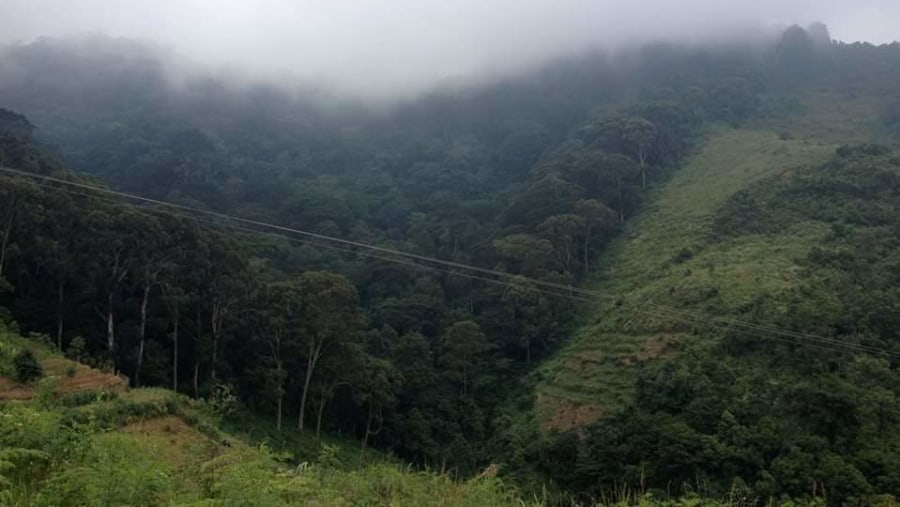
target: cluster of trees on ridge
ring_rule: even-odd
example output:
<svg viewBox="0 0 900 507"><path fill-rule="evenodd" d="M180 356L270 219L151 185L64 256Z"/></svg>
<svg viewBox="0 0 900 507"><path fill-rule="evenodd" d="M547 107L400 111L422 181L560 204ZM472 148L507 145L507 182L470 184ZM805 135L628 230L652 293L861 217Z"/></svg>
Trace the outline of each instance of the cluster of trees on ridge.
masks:
<svg viewBox="0 0 900 507"><path fill-rule="evenodd" d="M770 55L751 49L723 53L650 46L621 68L598 56L556 64L522 82L511 80L459 95L436 94L380 117L353 109L325 112L268 87L236 91L208 79L173 88L150 56L127 44L122 57L109 62L67 49L64 42L48 40L0 50L0 61L17 71L0 80L0 103L25 111L40 127L36 141L28 119L5 110L0 118L0 165L81 181L97 181L66 170L45 153L57 151L69 166L123 189L167 200L499 270L523 277L504 287L333 252L268 236L237 232L101 196L72 194L18 177L0 176L2 303L25 329L43 331L62 349L80 359L126 373L135 385L161 385L199 396L218 385L230 384L247 407L273 414L296 413L296 424L351 433L416 462L449 464L466 473L507 453L506 403L524 390L525 373L565 335L574 310L571 301L538 292L528 278L573 285L600 262L599 252L639 207L643 190L675 169L706 122L738 123L766 111L766 90L788 91L813 79L830 83L869 58L887 70L898 57L896 49L822 44L802 29L790 29ZM605 444L577 457L541 449L529 461L550 463L561 455L581 464L572 476L549 474L566 487L588 491L634 471L592 468ZM882 77L860 72L846 88L865 91L883 85Z"/></svg>

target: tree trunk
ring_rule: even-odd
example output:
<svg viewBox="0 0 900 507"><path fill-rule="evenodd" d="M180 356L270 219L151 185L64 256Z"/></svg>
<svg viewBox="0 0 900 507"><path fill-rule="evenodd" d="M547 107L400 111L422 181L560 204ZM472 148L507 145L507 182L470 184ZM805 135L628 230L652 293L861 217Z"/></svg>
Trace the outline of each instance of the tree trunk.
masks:
<svg viewBox="0 0 900 507"><path fill-rule="evenodd" d="M276 355L275 359L278 382L277 416L277 431L281 432L282 426L283 401L285 390L285 377L283 374L283 367L280 358L280 338L279 336L278 341L277 355L273 351L273 355Z"/></svg>
<svg viewBox="0 0 900 507"><path fill-rule="evenodd" d="M135 372L134 385L139 388L140 384L140 374L142 366L145 346L146 330L147 310L149 301L149 297L151 289L151 285L149 283L144 286L140 315L139 342L137 362Z"/></svg>
<svg viewBox="0 0 900 507"><path fill-rule="evenodd" d="M586 275L589 270L589 247L591 235L590 227L588 227L585 233L584 242L584 253L583 251L584 259L584 272Z"/></svg>
<svg viewBox="0 0 900 507"><path fill-rule="evenodd" d="M319 355L321 351L321 346L317 347L315 342L313 341L310 345L305 378L301 398L301 402L298 419L298 429L302 431L304 428L304 424L306 405L311 378Z"/></svg>
<svg viewBox="0 0 900 507"><path fill-rule="evenodd" d="M323 395L319 402L319 405L317 411L316 434L316 439L320 441L322 419L324 411L327 401L327 392L326 395Z"/></svg>
<svg viewBox="0 0 900 507"><path fill-rule="evenodd" d="M365 430L364 435L362 442L362 446L361 450L364 450L367 446L368 438L370 434L373 415L372 404L370 400L369 404L369 408Z"/></svg>
<svg viewBox="0 0 900 507"><path fill-rule="evenodd" d="M624 201L622 185L621 179L620 179L617 186L618 194L618 200L619 222L623 224L625 220L624 217Z"/></svg>
<svg viewBox="0 0 900 507"><path fill-rule="evenodd" d="M464 363L463 368L463 396L467 395L467 367Z"/></svg>
<svg viewBox="0 0 900 507"><path fill-rule="evenodd" d="M282 428L282 412L283 400L284 394L279 394L277 402L277 420L276 427L278 432L280 432Z"/></svg>
<svg viewBox="0 0 900 507"><path fill-rule="evenodd" d="M211 372L210 377L214 382L216 379L216 368L218 357L218 347L225 310L219 303L214 303L211 311L210 318L212 339L211 362Z"/></svg>
<svg viewBox="0 0 900 507"><path fill-rule="evenodd" d="M212 337L211 366L211 373L210 377L214 382L216 379L216 364L217 360L218 338L218 333L213 330Z"/></svg>
<svg viewBox="0 0 900 507"><path fill-rule="evenodd" d="M177 303L174 309L173 342L173 390L176 394L178 391L178 351L179 317L180 317Z"/></svg>
<svg viewBox="0 0 900 507"><path fill-rule="evenodd" d="M109 358L114 375L116 373L115 356L114 314L113 309L113 295L111 290L108 295L108 302L106 318L107 330L107 345Z"/></svg>
<svg viewBox="0 0 900 507"><path fill-rule="evenodd" d="M526 365L530 367L531 359L531 341L530 337L526 336L525 340L526 350Z"/></svg>
<svg viewBox="0 0 900 507"><path fill-rule="evenodd" d="M194 396L195 399L199 399L199 359L195 359L194 366L193 384Z"/></svg>
<svg viewBox="0 0 900 507"><path fill-rule="evenodd" d="M379 421L379 425L378 429L373 431L371 427L372 426L372 422L375 416L374 404L370 396L369 405L369 412L368 414L365 432L362 444L362 451L364 451L368 443L368 437L379 434L383 428L383 418L380 411L378 417Z"/></svg>
<svg viewBox="0 0 900 507"><path fill-rule="evenodd" d="M3 234L2 243L0 243L0 276L2 276L4 271L9 241L11 235L13 222L14 221L16 200L14 199L10 207L9 217Z"/></svg>
<svg viewBox="0 0 900 507"><path fill-rule="evenodd" d="M199 397L199 356L198 349L202 334L201 304L198 299L196 321L197 329L195 338L194 355L195 360L194 361L193 384L194 395L195 399Z"/></svg>
<svg viewBox="0 0 900 507"><path fill-rule="evenodd" d="M646 171L645 156L643 148L638 148L638 155L641 169L642 185L642 190L646 188Z"/></svg>
<svg viewBox="0 0 900 507"><path fill-rule="evenodd" d="M64 313L64 284L62 280L58 280L58 295L57 318L57 346L59 351L62 352L63 348Z"/></svg>

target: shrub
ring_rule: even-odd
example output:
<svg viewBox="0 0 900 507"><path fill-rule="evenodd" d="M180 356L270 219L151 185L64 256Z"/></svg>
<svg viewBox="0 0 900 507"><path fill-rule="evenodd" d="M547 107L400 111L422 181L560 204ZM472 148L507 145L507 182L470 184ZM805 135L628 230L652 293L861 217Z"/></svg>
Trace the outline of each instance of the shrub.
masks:
<svg viewBox="0 0 900 507"><path fill-rule="evenodd" d="M231 385L227 384L217 384L212 387L208 402L210 408L213 413L220 416L227 416L234 413L237 407L237 398Z"/></svg>
<svg viewBox="0 0 900 507"><path fill-rule="evenodd" d="M114 400L118 398L118 393L111 391L98 391L92 390L90 391L80 391L61 396L58 401L62 405L66 407L77 407L87 405L93 403L99 403Z"/></svg>
<svg viewBox="0 0 900 507"><path fill-rule="evenodd" d="M689 249L683 247L673 259L673 263L679 264L685 262L689 260L693 257L693 252Z"/></svg>
<svg viewBox="0 0 900 507"><path fill-rule="evenodd" d="M72 339L66 352L66 354L69 358L80 362L84 353L86 346L86 341L82 336L77 336Z"/></svg>
<svg viewBox="0 0 900 507"><path fill-rule="evenodd" d="M45 408L51 407L55 404L56 398L56 391L59 386L59 378L55 376L49 376L43 378L38 382L35 394L34 399L38 406Z"/></svg>
<svg viewBox="0 0 900 507"><path fill-rule="evenodd" d="M15 380L21 383L26 383L37 379L43 376L43 369L41 365L34 355L32 351L28 349L24 349L17 354L13 359L13 363Z"/></svg>

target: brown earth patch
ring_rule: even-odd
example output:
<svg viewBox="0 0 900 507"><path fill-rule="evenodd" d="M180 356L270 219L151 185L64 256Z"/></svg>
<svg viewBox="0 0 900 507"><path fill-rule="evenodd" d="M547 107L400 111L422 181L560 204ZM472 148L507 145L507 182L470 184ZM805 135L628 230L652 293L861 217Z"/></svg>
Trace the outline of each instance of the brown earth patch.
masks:
<svg viewBox="0 0 900 507"><path fill-rule="evenodd" d="M210 438L188 424L180 416L170 415L135 422L121 428L117 431L139 437L142 442L149 444L164 457L167 462L177 466L182 469L187 469L198 466L198 458L208 459L218 453L218 447Z"/></svg>
<svg viewBox="0 0 900 507"><path fill-rule="evenodd" d="M779 176L782 180L790 180L794 178L796 174L796 170L792 168L791 169L787 169L781 172Z"/></svg>
<svg viewBox="0 0 900 507"><path fill-rule="evenodd" d="M27 400L32 398L34 394L34 391L32 387L20 384L8 378L0 377L0 401L21 400Z"/></svg>
<svg viewBox="0 0 900 507"><path fill-rule="evenodd" d="M53 357L41 362L47 375L59 376L60 383L56 394L67 394L84 391L106 391L123 392L127 387L127 382L121 377L99 371L84 365L63 358ZM20 384L8 378L0 377L0 401L19 400L29 400L35 395L35 386ZM74 374L69 376L69 369L72 369Z"/></svg>
<svg viewBox="0 0 900 507"><path fill-rule="evenodd" d="M645 361L653 359L666 358L674 355L674 351L671 346L676 338L668 335L659 335L644 341L639 352L634 357L640 361Z"/></svg>
<svg viewBox="0 0 900 507"><path fill-rule="evenodd" d="M651 360L671 357L675 355L675 350L670 346L677 340L674 336L668 335L659 335L644 340L639 350L632 354L621 358L619 362L626 366L631 366Z"/></svg>
<svg viewBox="0 0 900 507"><path fill-rule="evenodd" d="M550 397L539 393L537 403L549 411L552 411L553 415L541 423L541 429L546 432L554 431L563 432L580 429L593 424L603 416L603 409L598 405L587 403L582 403Z"/></svg>

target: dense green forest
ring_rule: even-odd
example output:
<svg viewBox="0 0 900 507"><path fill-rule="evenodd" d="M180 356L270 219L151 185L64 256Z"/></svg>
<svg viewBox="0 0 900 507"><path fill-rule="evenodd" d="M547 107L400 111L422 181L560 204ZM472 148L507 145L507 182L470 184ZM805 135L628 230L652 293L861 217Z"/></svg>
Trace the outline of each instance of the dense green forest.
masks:
<svg viewBox="0 0 900 507"><path fill-rule="evenodd" d="M233 399L239 413L272 419L275 432L349 436L416 466L450 471L461 480L492 466L527 493L547 491L561 501L620 500L648 492L661 499L693 493L748 504L783 498L858 503L900 493L898 331L900 155L890 148L898 131L900 46L832 43L821 24L806 30L793 26L768 46L740 45L712 50L657 44L618 54L589 53L477 87L438 91L383 111L323 102L270 85L238 85L211 75L173 75L166 54L131 41L99 37L52 39L0 47L0 310L3 319L73 360L126 377L131 387L165 387L199 400ZM641 219L663 206L662 194L724 131L753 128L773 133L763 149L816 155L726 191L688 247L680 247L661 270L715 281L694 292L667 285L663 305L695 312L692 322L646 313L648 300L606 290L622 242L644 239ZM597 318L608 334L657 325L678 340L624 370L608 370L619 390L612 404L607 389L584 396L604 414L575 424L548 424L541 400L560 384L557 366L584 339L585 323ZM704 252L757 242L760 254L800 237L809 240L790 252L799 274L778 289L740 279L738 297ZM871 128L852 131L828 123L850 122L855 112L815 115L829 102L862 104ZM795 334L793 338L708 324L711 317L732 318ZM177 204L180 208L137 201L104 188ZM426 257L474 267L480 271L429 262ZM714 203L711 192L682 198ZM591 287L610 295L597 307ZM328 237L375 246L381 250L332 241Z"/></svg>

